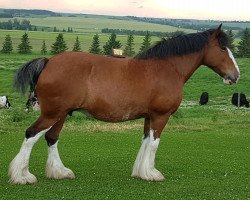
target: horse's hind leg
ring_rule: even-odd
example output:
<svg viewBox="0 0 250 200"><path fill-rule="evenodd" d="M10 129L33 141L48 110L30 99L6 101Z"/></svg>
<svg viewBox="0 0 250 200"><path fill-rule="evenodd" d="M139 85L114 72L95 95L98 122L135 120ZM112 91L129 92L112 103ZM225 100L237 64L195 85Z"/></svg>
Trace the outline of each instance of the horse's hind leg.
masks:
<svg viewBox="0 0 250 200"><path fill-rule="evenodd" d="M29 172L29 160L30 156L33 146L39 139L42 136L50 129L57 120L56 118L47 118L43 116L40 116L38 120L30 127L26 130L26 136L19 152L10 164L9 169L9 173L8 173L10 178L9 182L16 184L18 184L35 183L37 180L35 176Z"/></svg>
<svg viewBox="0 0 250 200"><path fill-rule="evenodd" d="M46 166L46 175L48 178L57 179L71 179L75 178L75 176L73 172L69 169L64 166L61 160L59 155L57 146L58 144L58 140L59 134L61 130L66 116L65 117L60 119L45 135L45 138L48 144L48 158Z"/></svg>

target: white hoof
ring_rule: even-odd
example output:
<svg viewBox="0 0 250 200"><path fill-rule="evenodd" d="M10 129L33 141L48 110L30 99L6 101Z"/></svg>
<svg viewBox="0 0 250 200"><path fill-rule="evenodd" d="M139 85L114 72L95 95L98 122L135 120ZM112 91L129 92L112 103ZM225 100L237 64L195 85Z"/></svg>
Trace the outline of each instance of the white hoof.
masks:
<svg viewBox="0 0 250 200"><path fill-rule="evenodd" d="M22 169L20 168L16 168L13 162L12 162L10 166L8 176L9 174L10 180L9 178L9 183L16 184L33 184L37 182L37 178L32 174L29 172L27 168Z"/></svg>
<svg viewBox="0 0 250 200"><path fill-rule="evenodd" d="M75 177L74 173L73 172L73 171L68 168L64 167L58 167L48 166L47 164L46 171L46 176L51 179L74 179Z"/></svg>
<svg viewBox="0 0 250 200"><path fill-rule="evenodd" d="M154 168L155 169L147 170L140 170L140 172L133 172L131 176L134 177L140 178L144 180L151 181L161 181L165 180L165 179L161 172Z"/></svg>
<svg viewBox="0 0 250 200"><path fill-rule="evenodd" d="M32 184L37 182L37 178L34 175L29 172L28 167L28 163L23 162L21 158L22 158L22 155L20 158L20 154L18 154L12 161L10 164L8 173L9 177L10 177L9 182L13 184Z"/></svg>

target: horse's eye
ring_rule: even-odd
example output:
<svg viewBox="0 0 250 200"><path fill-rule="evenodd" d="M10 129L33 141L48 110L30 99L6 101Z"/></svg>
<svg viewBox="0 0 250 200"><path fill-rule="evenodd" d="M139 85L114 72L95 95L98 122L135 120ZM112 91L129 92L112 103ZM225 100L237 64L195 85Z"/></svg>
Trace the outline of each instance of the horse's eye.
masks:
<svg viewBox="0 0 250 200"><path fill-rule="evenodd" d="M220 48L224 51L227 49L225 48L227 47L223 46Z"/></svg>

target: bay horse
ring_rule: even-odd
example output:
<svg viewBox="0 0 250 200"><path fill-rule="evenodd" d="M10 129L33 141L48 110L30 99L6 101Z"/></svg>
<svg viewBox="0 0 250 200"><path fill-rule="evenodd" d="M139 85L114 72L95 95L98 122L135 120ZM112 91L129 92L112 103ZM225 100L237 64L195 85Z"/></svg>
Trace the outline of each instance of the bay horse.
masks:
<svg viewBox="0 0 250 200"><path fill-rule="evenodd" d="M151 181L159 181L164 180L164 176L155 167L155 157L162 131L172 114L176 112L182 100L183 88L186 82L200 65L206 65L222 77L227 84L237 83L240 74L238 66L228 46L228 40L220 25L217 29L212 29L202 32L183 35L170 39L161 41L154 46L132 58L116 58L80 52L67 52L56 55L50 59L44 58L35 59L23 65L17 72L15 78L15 87L24 93L28 88L35 88L40 104L41 112L40 116L26 131L25 138L19 152L10 164L9 171L10 182L14 184L31 184L37 181L36 177L29 171L29 160L33 145L44 135L48 145L48 158L46 166L46 177L53 179L72 179L76 177L70 169L65 167L61 160L57 149L59 134L63 126L67 114L75 110L81 110L100 120L110 122L119 122L141 118L145 118L142 143L133 167L132 176Z"/></svg>

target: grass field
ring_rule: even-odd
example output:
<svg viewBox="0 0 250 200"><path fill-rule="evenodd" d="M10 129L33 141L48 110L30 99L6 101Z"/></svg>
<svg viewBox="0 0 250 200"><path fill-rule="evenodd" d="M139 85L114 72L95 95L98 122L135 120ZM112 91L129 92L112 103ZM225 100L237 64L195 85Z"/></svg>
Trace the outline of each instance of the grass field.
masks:
<svg viewBox="0 0 250 200"><path fill-rule="evenodd" d="M122 29L150 31L169 32L173 32L179 30L187 32L185 33L195 32L194 30L188 29L179 29L175 27L171 26L140 22L128 19L121 20L106 16L84 15L85 16L69 17L38 17L24 18L29 20L30 20L31 24L37 26L40 31L42 27L43 29L52 31L54 27L57 27L61 32L64 28L67 31L68 27L72 27L75 33L64 33L64 38L68 46L68 50L72 50L75 42L76 36L78 36L81 43L81 47L83 51L88 51L91 45L93 36L96 33L98 33L100 37L100 45L101 49L108 40L109 34L101 34L101 29L105 28L114 29ZM29 31L28 33L30 40L30 44L33 48L32 50L35 54L40 53L42 45L43 40L45 40L47 48L50 52L52 43L54 43L56 37L59 33L55 32ZM21 38L25 31L5 30L0 30L0 49L2 48L2 44L7 34L11 36L13 44L14 52L17 52L17 47L20 43ZM135 36L134 42L135 44L135 51L138 52L144 37L142 36ZM126 44L127 35L118 35L117 38L122 44L122 49L124 49ZM160 38L156 37L152 37L152 43L160 40ZM0 22L7 21L10 19L4 18L0 18ZM18 20L22 20L23 18L18 18Z"/></svg>
<svg viewBox="0 0 250 200"><path fill-rule="evenodd" d="M7 175L8 165L17 153L23 140L26 128L40 115L34 112L29 113L23 112L26 99L12 90L12 78L15 71L21 64L40 55L26 55L22 56L15 54L7 56L0 54L0 95L8 95L12 104L12 108L8 110L0 109L0 150L1 154L0 165L0 189L1 199L56 199L219 199L250 199L250 126L249 122L250 116L250 110L246 108L236 108L231 105L230 98L233 92L240 91L250 97L250 59L237 59L241 72L241 79L237 86L225 86L217 75L205 67L201 67L192 77L185 86L183 103L178 111L170 120L162 135L160 145L156 157L156 166L166 177L165 182L148 182L130 177L133 164L139 148L142 135L143 121L139 120L116 124L106 123L90 119L79 113L74 113L73 117L68 118L62 131L59 144L59 149L61 157L66 166L72 169L76 175L76 180L48 180L44 174L47 155L47 143L42 139L34 146L30 162L30 171L38 177L38 183L34 185L9 185ZM209 105L202 107L198 105L198 100L202 91L208 91L210 95Z"/></svg>
<svg viewBox="0 0 250 200"><path fill-rule="evenodd" d="M45 40L48 52L49 53L51 49L51 46L55 41L58 34L57 32L51 32L33 31L29 31L28 34L30 40L30 44L33 48L32 50L34 54L39 54L41 50L43 40ZM76 36L78 36L80 41L82 50L85 51L89 51L89 49L91 45L94 34L95 33L64 33L64 40L66 41L68 48L68 50L72 50L76 39ZM0 49L2 48L2 44L4 41L6 35L9 34L11 37L13 44L14 52L17 52L17 47L21 42L21 38L25 31L7 30L0 30ZM136 52L138 52L141 45L143 41L144 36L135 36L134 39L134 47ZM100 48L102 49L104 44L108 41L109 35L105 34L99 34L100 44ZM117 38L121 43L122 45L122 49L124 49L126 44L127 39L127 35L118 35ZM152 43L156 43L155 42L160 40L160 38L156 37L152 37Z"/></svg>
<svg viewBox="0 0 250 200"><path fill-rule="evenodd" d="M85 33L101 33L101 29L105 28L114 29L119 29L138 30L142 30L166 32L173 32L177 30L181 30L187 32L187 33L196 31L189 29L179 29L175 27L166 25L155 24L143 22L140 22L128 19L121 20L107 17L103 16L99 16L85 15L87 16L69 17L48 17L24 18L29 20L31 24L40 28L44 27L44 29L48 28L52 31L54 27L57 27L61 32L64 28L66 30L70 27L72 27L74 31ZM0 21L8 21L9 19L4 18L0 19ZM16 18L22 20L23 18Z"/></svg>
<svg viewBox="0 0 250 200"><path fill-rule="evenodd" d="M140 22L126 18L122 18L109 16L87 15L79 15L76 17L71 17L67 16L59 17L35 17L25 18L26 19L30 20L31 24L37 26L39 30L43 29L52 31L54 27L57 27L61 32L64 28L66 30L71 26L75 32L73 33L64 33L64 38L68 46L68 50L72 50L77 35L80 41L82 50L84 51L88 51L91 45L93 36L96 33L100 34L100 43L101 49L107 41L109 36L108 34L101 34L101 29L105 28L114 29L122 29L150 31L165 32L173 32L178 30L183 31L187 33L196 32L195 30L177 28L172 26L149 23L144 22ZM27 31L30 39L30 45L33 47L32 52L39 55L43 40L45 40L47 47L48 52L50 52L52 43L54 43L55 39L58 34L57 32ZM14 52L17 52L17 47L20 43L20 40L25 31L19 31L13 30L9 31L5 30L0 30L0 49L2 48L2 44L6 35L10 34L13 44ZM134 42L135 44L135 51L138 52L143 40L144 36L135 36ZM224 24L228 26L232 26L244 28L245 27L249 27L249 23L239 23L225 22ZM126 44L127 35L118 35L117 38L122 44L122 49L124 49ZM219 22L207 21L198 21L195 23L200 23L217 26ZM152 44L161 39L156 37L152 37ZM0 22L7 21L10 19L4 18L0 18ZM235 44L237 45L241 38L235 38ZM18 18L18 20L22 20L23 18Z"/></svg>

